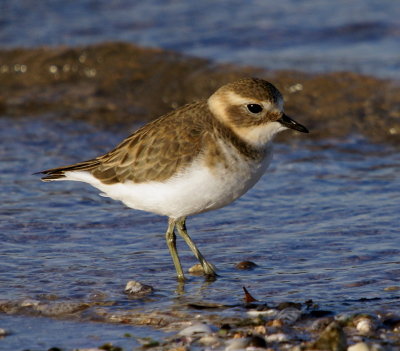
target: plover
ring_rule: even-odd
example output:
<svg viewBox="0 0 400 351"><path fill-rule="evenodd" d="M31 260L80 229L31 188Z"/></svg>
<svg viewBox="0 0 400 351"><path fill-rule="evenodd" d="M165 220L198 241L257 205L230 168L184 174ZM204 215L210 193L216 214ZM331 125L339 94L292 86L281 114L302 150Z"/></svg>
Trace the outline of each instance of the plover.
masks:
<svg viewBox="0 0 400 351"><path fill-rule="evenodd" d="M130 208L147 211L168 217L168 227L166 233L166 240L179 280L185 279L176 247L176 231L185 241L200 263L206 276L216 276L216 268L206 260L187 233L186 224L186 217L226 206L247 192L262 176L270 163L272 151L271 140L279 132L289 128L305 133L309 132L306 128L289 117L283 111L283 99L281 93L270 83L261 79L247 78L222 86L206 100L195 102L179 108L147 124L125 139L111 151L101 156L71 165L42 171L44 181L67 180L85 182L99 189L103 195L122 202Z"/></svg>

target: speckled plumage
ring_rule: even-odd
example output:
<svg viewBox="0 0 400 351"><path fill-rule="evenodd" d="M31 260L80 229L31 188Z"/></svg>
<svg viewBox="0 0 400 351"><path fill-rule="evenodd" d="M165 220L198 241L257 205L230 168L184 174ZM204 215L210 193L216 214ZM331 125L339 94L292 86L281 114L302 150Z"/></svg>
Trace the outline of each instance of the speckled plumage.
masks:
<svg viewBox="0 0 400 351"><path fill-rule="evenodd" d="M139 183L149 181L164 181L168 179L175 173L185 168L197 157L201 154L205 156L208 165L212 166L219 162L224 162L224 156L215 140L221 139L235 147L243 156L253 160L262 158L264 150L258 150L246 144L226 126L214 118L208 109L206 101L202 101L186 105L142 127L118 145L111 151L94 159L75 164L70 166L52 169L42 172L49 175L42 180L52 180L64 177L64 172L73 170L88 171L95 177L105 184L113 184L128 181Z"/></svg>
<svg viewBox="0 0 400 351"><path fill-rule="evenodd" d="M307 133L307 129L283 114L283 100L281 94L272 84L260 79L244 79L221 87L207 100L192 103L184 106L163 116L139 129L109 152L96 158L69 166L51 169L42 172L44 181L61 180L72 180L86 182L101 190L105 195L120 201L133 208L157 213L168 216L170 220L166 236L179 279L183 279L183 274L176 251L174 228L184 238L202 265L206 274L215 276L215 270L202 256L186 232L185 220L186 216L222 207L238 198L254 185L265 171L270 161L271 151L270 143L274 135L282 130L290 128Z"/></svg>

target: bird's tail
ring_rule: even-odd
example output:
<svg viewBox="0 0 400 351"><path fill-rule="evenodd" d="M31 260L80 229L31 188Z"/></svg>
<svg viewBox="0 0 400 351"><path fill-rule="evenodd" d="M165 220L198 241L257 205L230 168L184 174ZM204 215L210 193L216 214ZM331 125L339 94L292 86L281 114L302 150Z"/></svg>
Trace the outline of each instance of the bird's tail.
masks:
<svg viewBox="0 0 400 351"><path fill-rule="evenodd" d="M65 179L65 172L72 171L89 171L95 167L100 163L98 159L94 159L90 160L81 162L71 165L62 167L54 168L42 171L33 174L42 174L46 175L41 178L44 181L48 181L63 180L64 177Z"/></svg>

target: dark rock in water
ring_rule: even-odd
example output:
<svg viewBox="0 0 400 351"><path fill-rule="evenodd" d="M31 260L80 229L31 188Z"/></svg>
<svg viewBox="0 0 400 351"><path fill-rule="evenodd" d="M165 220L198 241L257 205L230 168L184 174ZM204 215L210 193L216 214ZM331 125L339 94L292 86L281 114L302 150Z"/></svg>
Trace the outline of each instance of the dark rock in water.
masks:
<svg viewBox="0 0 400 351"><path fill-rule="evenodd" d="M333 313L332 311L324 310L313 310L308 313L308 316L314 318L320 318L333 315Z"/></svg>
<svg viewBox="0 0 400 351"><path fill-rule="evenodd" d="M383 325L391 329L396 329L400 330L400 316L389 314L391 315L384 316L382 319Z"/></svg>
<svg viewBox="0 0 400 351"><path fill-rule="evenodd" d="M235 266L236 269L245 270L251 270L259 266L255 263L251 261L243 261L238 263Z"/></svg>
<svg viewBox="0 0 400 351"><path fill-rule="evenodd" d="M33 116L39 114L52 113L61 118L84 119L106 127L114 125L124 128L136 121L153 119L179 106L197 99L206 98L222 84L247 76L255 76L269 80L281 90L285 99L285 109L288 114L298 119L311 130L310 138L342 137L354 132L360 133L375 141L400 143L400 87L397 83L347 72L314 75L293 71L270 72L261 69L237 67L232 65L217 65L207 60L185 56L164 50L143 48L123 43L105 43L89 46L72 48L68 47L0 50L0 114L12 116ZM290 138L291 133L282 133L278 139Z"/></svg>

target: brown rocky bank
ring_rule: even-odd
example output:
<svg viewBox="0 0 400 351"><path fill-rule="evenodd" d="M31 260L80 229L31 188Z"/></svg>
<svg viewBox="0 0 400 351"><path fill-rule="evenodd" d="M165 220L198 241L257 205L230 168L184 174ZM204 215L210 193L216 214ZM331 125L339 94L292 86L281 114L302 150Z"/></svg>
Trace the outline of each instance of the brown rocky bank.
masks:
<svg viewBox="0 0 400 351"><path fill-rule="evenodd" d="M172 52L156 49L143 48L124 43L106 43L97 45L73 48L69 47L0 50L0 116L33 116L46 113L65 118L85 119L100 126L109 126L125 127L138 120L151 120L170 110L193 100L207 97L222 84L246 76L262 77L274 83L282 92L286 100L285 109L287 113L300 121L312 131L309 137L342 137L354 132L361 133L373 141L388 142L400 145L400 87L398 83L348 72L321 74L308 74L295 71L268 71L251 67L241 67L230 65L217 65L207 60L185 56Z"/></svg>

